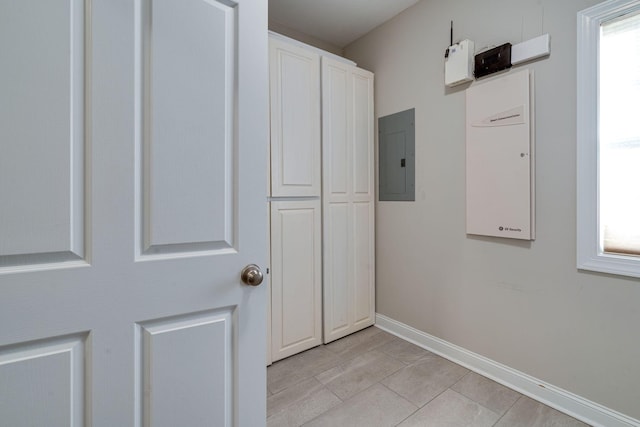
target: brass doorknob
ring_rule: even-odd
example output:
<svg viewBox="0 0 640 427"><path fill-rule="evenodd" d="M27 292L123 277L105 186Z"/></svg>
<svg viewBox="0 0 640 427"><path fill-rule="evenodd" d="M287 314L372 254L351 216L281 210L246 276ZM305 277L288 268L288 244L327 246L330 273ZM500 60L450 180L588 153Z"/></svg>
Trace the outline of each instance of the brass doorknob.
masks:
<svg viewBox="0 0 640 427"><path fill-rule="evenodd" d="M264 276L262 272L258 266L254 264L249 264L242 270L241 275L241 280L246 284L252 286L256 286L260 285L263 281Z"/></svg>

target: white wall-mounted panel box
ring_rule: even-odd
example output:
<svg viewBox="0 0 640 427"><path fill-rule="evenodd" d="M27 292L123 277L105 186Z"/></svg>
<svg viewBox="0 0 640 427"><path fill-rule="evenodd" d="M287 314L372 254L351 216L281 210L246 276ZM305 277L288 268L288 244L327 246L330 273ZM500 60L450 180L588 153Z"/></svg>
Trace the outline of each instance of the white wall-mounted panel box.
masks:
<svg viewBox="0 0 640 427"><path fill-rule="evenodd" d="M466 232L471 234L530 240L535 239L534 218L534 176L533 78L529 69L506 74L472 86L466 92Z"/></svg>
<svg viewBox="0 0 640 427"><path fill-rule="evenodd" d="M450 87L465 83L473 80L474 48L474 42L470 40L464 40L450 46L447 50L445 57L445 85Z"/></svg>
<svg viewBox="0 0 640 427"><path fill-rule="evenodd" d="M550 37L548 33L535 38L513 45L511 52L511 61L512 65L515 65L550 55Z"/></svg>

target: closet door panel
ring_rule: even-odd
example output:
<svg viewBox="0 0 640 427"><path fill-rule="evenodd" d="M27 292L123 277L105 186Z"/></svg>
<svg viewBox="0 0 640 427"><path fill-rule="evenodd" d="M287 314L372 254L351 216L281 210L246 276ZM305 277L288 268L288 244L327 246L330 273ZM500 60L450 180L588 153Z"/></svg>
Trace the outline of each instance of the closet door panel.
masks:
<svg viewBox="0 0 640 427"><path fill-rule="evenodd" d="M354 69L351 75L351 91L352 95L351 102L352 111L353 169L353 193L356 200L374 200L374 166L373 123L373 74L364 70Z"/></svg>
<svg viewBox="0 0 640 427"><path fill-rule="evenodd" d="M375 261L374 184L373 105L373 74L364 70L353 68L351 76L351 90L353 159L352 163L353 185L352 222L353 244L353 294L354 308L353 329L358 330L373 324L375 320Z"/></svg>
<svg viewBox="0 0 640 427"><path fill-rule="evenodd" d="M353 242L353 290L354 324L356 328L362 328L374 324L375 310L374 305L375 301L374 294L374 247L373 232L374 228L373 219L373 202L357 202L353 204L352 215L353 232L352 236Z"/></svg>
<svg viewBox="0 0 640 427"><path fill-rule="evenodd" d="M326 163L324 173L329 178L324 180L325 190L325 197L329 197L330 201L346 201L351 183L350 169L349 165L352 153L349 149L350 131L349 118L350 99L348 90L350 73L342 64L326 63L323 69L323 105L331 108L323 108L323 132L325 136L323 140L323 157Z"/></svg>
<svg viewBox="0 0 640 427"><path fill-rule="evenodd" d="M351 262L349 250L350 243L349 226L349 205L345 203L331 203L324 213L324 269L325 279L323 283L324 301L324 308L325 342L331 341L339 336L343 336L347 333L339 334L349 328L351 316L352 293L350 292ZM326 337L334 337L328 341Z"/></svg>
<svg viewBox="0 0 640 427"><path fill-rule="evenodd" d="M270 98L271 120L271 195L275 197L300 196L320 196L320 68L319 55L299 47L271 39L270 44Z"/></svg>
<svg viewBox="0 0 640 427"><path fill-rule="evenodd" d="M321 212L319 199L308 201L282 201L272 202L271 214L272 244L272 360L275 361L321 344L322 339L321 334L322 305L321 300Z"/></svg>
<svg viewBox="0 0 640 427"><path fill-rule="evenodd" d="M322 57L323 157L324 273L324 343L329 342L374 324L374 233L373 106L373 74L350 65Z"/></svg>

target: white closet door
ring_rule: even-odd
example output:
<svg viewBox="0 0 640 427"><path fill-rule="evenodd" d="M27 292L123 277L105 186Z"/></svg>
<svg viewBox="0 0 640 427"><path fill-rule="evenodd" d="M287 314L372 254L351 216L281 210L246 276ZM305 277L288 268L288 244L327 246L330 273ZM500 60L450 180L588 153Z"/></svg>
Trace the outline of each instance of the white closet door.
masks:
<svg viewBox="0 0 640 427"><path fill-rule="evenodd" d="M374 324L374 291L375 279L374 250L375 246L374 235L373 106L373 75L366 71L323 57L322 74L323 117L323 227L324 281L324 343L329 342Z"/></svg>
<svg viewBox="0 0 640 427"><path fill-rule="evenodd" d="M320 196L320 68L319 55L304 49L278 40L270 39L270 83L271 131L271 196L276 197Z"/></svg>
<svg viewBox="0 0 640 427"><path fill-rule="evenodd" d="M351 136L353 144L352 151L353 155L351 164L352 190L351 217L352 215L351 234L353 238L353 280L354 308L353 327L354 331L370 326L375 323L375 240L374 203L375 199L373 105L373 74L367 71L353 67L351 72L350 103L352 114L351 121L352 125Z"/></svg>
<svg viewBox="0 0 640 427"><path fill-rule="evenodd" d="M307 200L303 201L279 201L271 203L272 257L272 274L271 279L272 301L272 360L276 361L321 344L322 317L321 240L321 209L319 200Z"/></svg>

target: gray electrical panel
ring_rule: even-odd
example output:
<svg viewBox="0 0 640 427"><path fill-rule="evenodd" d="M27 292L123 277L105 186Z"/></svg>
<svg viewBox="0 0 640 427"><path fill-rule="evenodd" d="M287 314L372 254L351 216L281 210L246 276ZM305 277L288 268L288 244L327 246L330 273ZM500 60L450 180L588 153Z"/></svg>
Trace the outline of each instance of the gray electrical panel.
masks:
<svg viewBox="0 0 640 427"><path fill-rule="evenodd" d="M378 119L379 139L379 201L415 201L415 108L383 117Z"/></svg>

